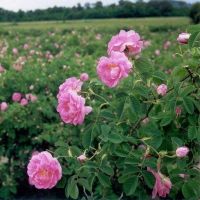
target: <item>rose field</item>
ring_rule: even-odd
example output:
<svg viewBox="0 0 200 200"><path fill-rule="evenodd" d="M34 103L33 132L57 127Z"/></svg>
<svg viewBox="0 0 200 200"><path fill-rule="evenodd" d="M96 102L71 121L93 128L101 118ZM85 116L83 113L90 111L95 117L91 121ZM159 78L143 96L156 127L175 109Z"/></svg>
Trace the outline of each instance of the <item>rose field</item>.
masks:
<svg viewBox="0 0 200 200"><path fill-rule="evenodd" d="M91 20L54 21L45 22L0 23L0 199L28 199L28 197L54 199L105 200L143 200L158 199L181 200L200 200L200 76L200 25L192 25L189 18L185 17L162 18L147 18Z"/></svg>

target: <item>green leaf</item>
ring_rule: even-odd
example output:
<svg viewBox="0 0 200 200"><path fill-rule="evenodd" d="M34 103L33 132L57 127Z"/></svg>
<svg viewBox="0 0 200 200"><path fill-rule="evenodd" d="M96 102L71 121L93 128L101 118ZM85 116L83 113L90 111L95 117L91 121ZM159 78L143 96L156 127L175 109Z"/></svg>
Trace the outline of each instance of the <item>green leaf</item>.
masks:
<svg viewBox="0 0 200 200"><path fill-rule="evenodd" d="M110 181L108 176L107 176L103 173L99 172L97 175L97 177L99 181L103 187L110 187Z"/></svg>
<svg viewBox="0 0 200 200"><path fill-rule="evenodd" d="M138 184L138 176L133 176L127 180L123 185L123 189L127 196L130 196L134 194Z"/></svg>
<svg viewBox="0 0 200 200"><path fill-rule="evenodd" d="M142 174L145 182L149 188L153 188L155 180L154 176L150 173L146 171L142 171L144 172Z"/></svg>
<svg viewBox="0 0 200 200"><path fill-rule="evenodd" d="M102 165L100 168L101 171L110 176L113 176L114 175L114 171L111 166L107 165Z"/></svg>
<svg viewBox="0 0 200 200"><path fill-rule="evenodd" d="M194 126L190 126L188 129L188 138L191 140L196 139L198 136L198 131L196 127Z"/></svg>
<svg viewBox="0 0 200 200"><path fill-rule="evenodd" d="M118 133L110 133L108 136L108 140L113 143L118 144L122 142L123 142L123 137Z"/></svg>
<svg viewBox="0 0 200 200"><path fill-rule="evenodd" d="M141 112L141 106L140 102L135 96L131 96L130 99L130 105L132 112L136 113L137 115L141 115L142 110Z"/></svg>
<svg viewBox="0 0 200 200"><path fill-rule="evenodd" d="M180 91L180 95L181 97L185 97L186 96L192 92L196 89L194 86L191 85L186 87L181 90Z"/></svg>
<svg viewBox="0 0 200 200"><path fill-rule="evenodd" d="M91 192L91 188L89 184L87 179L81 178L79 178L78 181L79 184L86 189Z"/></svg>
<svg viewBox="0 0 200 200"><path fill-rule="evenodd" d="M184 107L189 114L193 114L194 110L194 107L193 102L191 98L192 97L186 97L182 99L183 101L183 103Z"/></svg>
<svg viewBox="0 0 200 200"><path fill-rule="evenodd" d="M77 199L79 195L79 191L76 181L75 182L74 177L71 177L68 181L67 187L65 189L65 193L67 197L71 197L73 199Z"/></svg>
<svg viewBox="0 0 200 200"><path fill-rule="evenodd" d="M189 181L183 184L182 188L182 192L185 198L188 199L195 200L199 199L200 195L199 181L193 180L189 180Z"/></svg>
<svg viewBox="0 0 200 200"><path fill-rule="evenodd" d="M160 81L164 81L165 83L166 79L166 74L164 72L160 71L155 71L153 75L153 77L160 80Z"/></svg>
<svg viewBox="0 0 200 200"><path fill-rule="evenodd" d="M168 115L167 115L161 120L160 125L162 126L166 126L171 123L172 119L172 117Z"/></svg>
<svg viewBox="0 0 200 200"><path fill-rule="evenodd" d="M91 145L93 139L92 132L92 128L89 128L88 130L82 133L82 143L85 148L89 148Z"/></svg>
<svg viewBox="0 0 200 200"><path fill-rule="evenodd" d="M200 46L200 32L198 31L196 32L195 32L190 36L188 44L189 44L189 48L197 47Z"/></svg>

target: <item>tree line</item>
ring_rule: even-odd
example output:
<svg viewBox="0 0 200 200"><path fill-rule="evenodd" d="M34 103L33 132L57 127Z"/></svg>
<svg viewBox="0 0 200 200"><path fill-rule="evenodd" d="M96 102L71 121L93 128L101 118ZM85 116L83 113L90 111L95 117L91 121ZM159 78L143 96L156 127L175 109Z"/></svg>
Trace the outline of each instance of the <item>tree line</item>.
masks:
<svg viewBox="0 0 200 200"><path fill-rule="evenodd" d="M30 21L53 20L60 20L83 19L91 19L114 18L121 18L142 17L165 16L188 16L190 12L191 5L185 2L177 0L152 0L145 2L142 0L138 0L134 3L127 0L120 0L118 4L111 4L106 6L105 7L101 1L97 1L97 2L93 4L87 3L83 5L79 3L71 8L63 7L55 7L41 10L39 9L32 11L27 11L27 12L20 10L16 12L5 10L0 8L0 22L10 21L14 22L23 21Z"/></svg>

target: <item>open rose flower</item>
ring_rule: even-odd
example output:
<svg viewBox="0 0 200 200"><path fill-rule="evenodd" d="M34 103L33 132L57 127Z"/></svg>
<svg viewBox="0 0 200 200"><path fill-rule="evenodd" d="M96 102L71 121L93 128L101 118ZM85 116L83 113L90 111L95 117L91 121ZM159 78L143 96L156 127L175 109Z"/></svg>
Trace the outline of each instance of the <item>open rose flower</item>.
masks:
<svg viewBox="0 0 200 200"><path fill-rule="evenodd" d="M165 198L170 192L172 185L172 184L169 178L165 176L160 172L157 172L152 169L148 167L147 170L147 171L151 172L154 176L156 180L155 183L152 193L152 197L153 199L158 195L159 197L163 197Z"/></svg>
<svg viewBox="0 0 200 200"><path fill-rule="evenodd" d="M45 151L42 152L34 155L33 155L29 162L27 169L27 173L29 177L29 182L30 184L35 186L38 189L50 189L54 187L61 178L62 176L62 169L60 164L57 159L52 157L52 156L49 152Z"/></svg>
<svg viewBox="0 0 200 200"><path fill-rule="evenodd" d="M178 43L181 44L187 44L191 34L187 33L183 33L179 34L179 35L177 39Z"/></svg>
<svg viewBox="0 0 200 200"><path fill-rule="evenodd" d="M19 102L20 101L22 97L21 93L17 92L15 92L14 94L13 92L12 99L14 102Z"/></svg>
<svg viewBox="0 0 200 200"><path fill-rule="evenodd" d="M165 96L167 92L167 85L163 84L162 84L158 86L157 89L157 94L162 95L160 96Z"/></svg>
<svg viewBox="0 0 200 200"><path fill-rule="evenodd" d="M108 55L110 55L112 51L123 52L127 55L129 56L136 55L140 53L143 47L143 42L141 39L139 34L132 30L127 32L123 30L121 30L118 35L113 36L109 43L108 44Z"/></svg>
<svg viewBox="0 0 200 200"><path fill-rule="evenodd" d="M2 111L6 111L8 108L8 104L6 102L2 102L0 105L0 110Z"/></svg>
<svg viewBox="0 0 200 200"><path fill-rule="evenodd" d="M59 92L57 97L59 97L61 93L66 92L72 91L77 92L77 93L81 91L81 89L83 82L79 79L76 78L76 77L73 77L66 79L64 83L59 86Z"/></svg>
<svg viewBox="0 0 200 200"><path fill-rule="evenodd" d="M76 92L71 91L69 92L62 92L58 97L58 103L57 110L59 113L62 120L66 123L75 125L82 124L84 120L85 116L85 115L89 114L92 110L92 108L88 106L85 106L85 99L76 93Z"/></svg>
<svg viewBox="0 0 200 200"><path fill-rule="evenodd" d="M111 88L117 86L120 80L128 76L128 75L131 71L132 65L130 61L128 59L124 54L125 53L115 52L111 52L111 53L110 57L101 57L98 63L97 69L97 73L101 81L106 85Z"/></svg>

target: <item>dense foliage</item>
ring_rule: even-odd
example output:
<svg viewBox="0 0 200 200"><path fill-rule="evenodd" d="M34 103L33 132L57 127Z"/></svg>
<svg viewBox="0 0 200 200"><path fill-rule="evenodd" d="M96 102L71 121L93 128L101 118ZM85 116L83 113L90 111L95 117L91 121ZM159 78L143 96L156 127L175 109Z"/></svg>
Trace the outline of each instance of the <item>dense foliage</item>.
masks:
<svg viewBox="0 0 200 200"><path fill-rule="evenodd" d="M0 198L7 199L18 191L35 191L33 187L28 185L27 166L30 158L39 151L48 151L59 160L62 167L62 179L57 186L68 197L76 200L79 196L83 199L149 199L155 180L150 170L159 169L166 178L170 178L172 185L169 198L174 199L192 199L196 200L200 197L199 180L200 176L199 167L200 156L199 117L200 108L199 104L200 66L199 33L198 26L190 28L188 32L192 33L188 45L179 45L176 39L180 31L180 27L174 27L174 31L153 32L147 27L134 27L146 42L146 47L138 59L130 59L134 69L125 80L121 80L116 88L109 88L101 83L96 74L97 59L106 54L106 46L111 37L119 32L119 29L111 25L109 29L98 28L71 29L57 30L24 30L0 31L0 58L2 68L0 74L0 102L6 102L9 107L1 106L0 119ZM68 78L74 76L78 78L82 72L88 72L90 79L84 83L80 94L86 99L87 105L91 106L93 110L85 119L84 124L76 126L64 124L56 111L58 87ZM189 154L180 159L175 152L177 147L187 146ZM166 84L168 89L163 96L157 94L156 87L161 84ZM22 94L23 99L28 99L27 103L17 101L17 95L13 96L16 92ZM33 101L26 96L30 93L38 98ZM124 27L129 30L134 28L132 27Z"/></svg>
<svg viewBox="0 0 200 200"><path fill-rule="evenodd" d="M149 2L141 1L140 0L135 3L128 1L120 0L118 4L112 4L108 6L104 6L100 0L94 4L90 5L92 4L87 3L83 6L80 4L71 8L62 7L58 7L50 8L43 10L28 11L26 12L19 10L18 12L14 12L0 9L0 21L13 21L11 22L20 21L33 21L52 20L56 20L79 19L85 19L116 18L126 18L137 17L160 16L188 16L190 9L190 5L182 1L166 0L167 1L159 0L150 0Z"/></svg>

